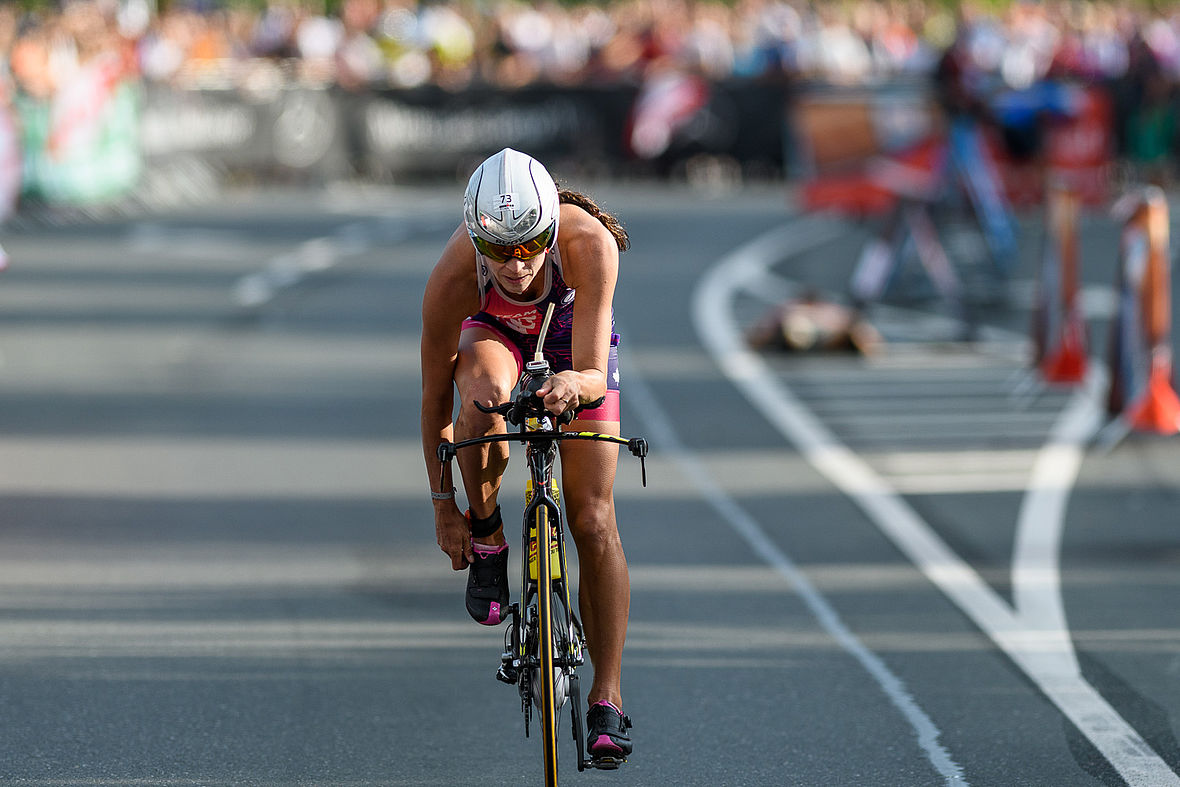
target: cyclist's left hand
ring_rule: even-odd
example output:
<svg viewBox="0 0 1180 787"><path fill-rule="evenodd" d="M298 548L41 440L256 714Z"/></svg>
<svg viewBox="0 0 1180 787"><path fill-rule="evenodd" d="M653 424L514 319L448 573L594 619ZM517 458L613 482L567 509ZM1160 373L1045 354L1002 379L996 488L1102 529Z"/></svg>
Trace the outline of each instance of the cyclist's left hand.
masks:
<svg viewBox="0 0 1180 787"><path fill-rule="evenodd" d="M536 391L536 395L542 398L546 409L555 415L560 415L564 412L575 409L579 404L580 387L572 372L559 372L551 377Z"/></svg>

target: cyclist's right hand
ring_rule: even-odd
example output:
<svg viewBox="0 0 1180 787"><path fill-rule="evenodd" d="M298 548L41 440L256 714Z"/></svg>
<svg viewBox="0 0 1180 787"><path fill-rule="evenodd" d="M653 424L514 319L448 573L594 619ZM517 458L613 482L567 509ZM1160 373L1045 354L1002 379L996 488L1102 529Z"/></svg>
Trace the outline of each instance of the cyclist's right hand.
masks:
<svg viewBox="0 0 1180 787"><path fill-rule="evenodd" d="M470 534L469 522L457 506L453 504L446 506L438 506L435 510L436 538L440 549L451 558L453 570L460 571L466 569L475 559Z"/></svg>

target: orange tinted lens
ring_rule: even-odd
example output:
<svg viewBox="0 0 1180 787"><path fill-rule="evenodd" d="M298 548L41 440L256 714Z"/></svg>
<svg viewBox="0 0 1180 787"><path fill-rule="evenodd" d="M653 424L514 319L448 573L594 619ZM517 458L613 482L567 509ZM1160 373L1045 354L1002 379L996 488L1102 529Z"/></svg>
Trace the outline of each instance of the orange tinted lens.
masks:
<svg viewBox="0 0 1180 787"><path fill-rule="evenodd" d="M537 236L523 245L530 247L531 251L531 256L546 250L550 247L555 231L555 224L551 224L547 229Z"/></svg>
<svg viewBox="0 0 1180 787"><path fill-rule="evenodd" d="M474 246L481 255L498 262L503 262L511 258L514 247L491 243L472 233L470 236Z"/></svg>
<svg viewBox="0 0 1180 787"><path fill-rule="evenodd" d="M512 256L521 259L530 258L546 250L552 235L552 227L534 238L512 248Z"/></svg>
<svg viewBox="0 0 1180 787"><path fill-rule="evenodd" d="M513 245L504 245L491 243L470 232L473 244L482 255L497 262L504 262L512 258L521 259L529 259L544 251L548 248L554 232L552 224L548 229L532 239L521 244Z"/></svg>

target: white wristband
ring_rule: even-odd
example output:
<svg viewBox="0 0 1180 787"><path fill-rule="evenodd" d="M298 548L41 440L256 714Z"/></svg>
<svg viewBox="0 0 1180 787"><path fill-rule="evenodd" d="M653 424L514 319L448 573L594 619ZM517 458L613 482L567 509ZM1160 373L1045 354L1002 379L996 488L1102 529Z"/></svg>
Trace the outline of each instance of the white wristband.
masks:
<svg viewBox="0 0 1180 787"><path fill-rule="evenodd" d="M453 487L449 492L437 492L431 491L431 500L453 500L455 497L455 491Z"/></svg>

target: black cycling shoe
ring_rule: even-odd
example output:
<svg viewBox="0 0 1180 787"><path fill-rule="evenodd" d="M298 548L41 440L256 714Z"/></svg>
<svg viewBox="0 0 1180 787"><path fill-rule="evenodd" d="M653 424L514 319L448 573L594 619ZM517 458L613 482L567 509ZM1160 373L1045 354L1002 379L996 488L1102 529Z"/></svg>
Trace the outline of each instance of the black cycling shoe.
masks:
<svg viewBox="0 0 1180 787"><path fill-rule="evenodd" d="M508 574L508 547L506 543L494 552L482 551L479 545L474 546L475 562L470 565L466 593L466 609L473 619L483 625L493 626L501 623L507 616L510 596Z"/></svg>
<svg viewBox="0 0 1180 787"><path fill-rule="evenodd" d="M609 702L601 701L592 705L587 714L588 736L587 747L593 767L608 769L616 768L626 761L627 756L632 752L632 742L627 732L632 726L630 718Z"/></svg>

